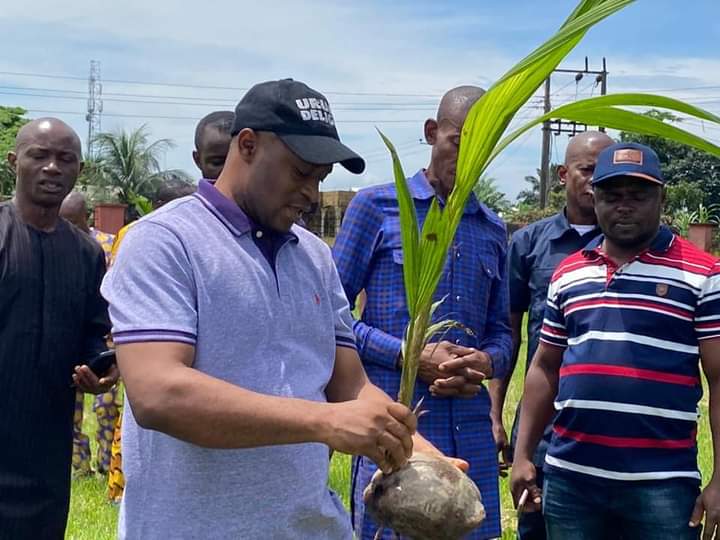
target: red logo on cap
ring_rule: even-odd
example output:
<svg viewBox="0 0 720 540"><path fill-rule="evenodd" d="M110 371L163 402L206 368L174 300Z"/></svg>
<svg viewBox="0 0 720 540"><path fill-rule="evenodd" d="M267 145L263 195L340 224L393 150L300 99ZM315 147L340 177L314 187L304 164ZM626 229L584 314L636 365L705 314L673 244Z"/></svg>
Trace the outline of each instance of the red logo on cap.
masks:
<svg viewBox="0 0 720 540"><path fill-rule="evenodd" d="M641 151L636 149L619 149L614 152L613 161L614 164L631 164L641 166L643 163L643 155Z"/></svg>

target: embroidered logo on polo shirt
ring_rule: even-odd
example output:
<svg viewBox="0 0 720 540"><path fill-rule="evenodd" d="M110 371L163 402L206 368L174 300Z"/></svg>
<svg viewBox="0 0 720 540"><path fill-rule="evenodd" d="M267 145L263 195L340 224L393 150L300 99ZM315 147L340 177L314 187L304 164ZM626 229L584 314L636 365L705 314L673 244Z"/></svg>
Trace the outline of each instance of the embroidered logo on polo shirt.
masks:
<svg viewBox="0 0 720 540"><path fill-rule="evenodd" d="M641 151L636 149L629 149L620 149L615 151L613 155L613 164L631 164L641 166L643 163L643 155Z"/></svg>
<svg viewBox="0 0 720 540"><path fill-rule="evenodd" d="M314 303L315 301L316 305L320 305L321 301L321 300L320 296L316 293L314 293Z"/></svg>
<svg viewBox="0 0 720 540"><path fill-rule="evenodd" d="M656 291L657 295L663 297L667 295L669 288L667 284L662 283L658 283L656 286Z"/></svg>

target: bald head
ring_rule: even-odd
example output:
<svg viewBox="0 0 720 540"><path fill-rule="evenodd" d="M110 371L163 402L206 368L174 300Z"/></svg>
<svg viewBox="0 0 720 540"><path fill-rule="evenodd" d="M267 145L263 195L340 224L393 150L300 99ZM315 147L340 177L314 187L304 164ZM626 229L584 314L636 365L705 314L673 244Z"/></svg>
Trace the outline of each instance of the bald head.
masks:
<svg viewBox="0 0 720 540"><path fill-rule="evenodd" d="M485 92L482 88L466 85L450 89L442 98L435 119L428 119L425 123L424 130L426 142L432 146L431 161L426 170L426 176L438 195L445 199L454 187L459 144L461 129L471 108Z"/></svg>
<svg viewBox="0 0 720 540"><path fill-rule="evenodd" d="M75 131L67 124L59 119L51 117L46 117L33 120L23 126L18 132L15 143L15 151L18 152L22 147L27 145L40 138L51 138L67 142L77 153L79 158L81 155L81 142L79 137Z"/></svg>
<svg viewBox="0 0 720 540"><path fill-rule="evenodd" d="M441 100L437 113L437 119L438 123L445 119L447 119L454 123L458 123L462 124L470 109L474 104L486 91L479 87L467 85L463 85L454 88L445 93Z"/></svg>
<svg viewBox="0 0 720 540"><path fill-rule="evenodd" d="M572 224L590 224L595 222L594 203L591 185L592 178L599 153L614 142L607 134L597 131L589 131L577 135L570 140L566 152L564 164L558 167L558 174L566 189L567 216Z"/></svg>
<svg viewBox="0 0 720 540"><path fill-rule="evenodd" d="M32 121L22 127L17 134L14 151L8 153L8 162L16 174L16 202L19 207L32 207L52 210L53 219L57 219L57 213L62 202L72 189L82 169L81 143L79 138L73 129L61 120L54 118L41 118Z"/></svg>
<svg viewBox="0 0 720 540"><path fill-rule="evenodd" d="M608 146L612 145L615 141L605 133L598 131L588 131L579 134L570 139L566 150L565 161L566 166L573 161L582 158L589 153L595 153L594 150L598 148L601 150Z"/></svg>
<svg viewBox="0 0 720 540"><path fill-rule="evenodd" d="M77 227L86 232L89 232L89 227L87 223L87 205L85 196L79 192L73 191L65 197L60 208L59 215Z"/></svg>

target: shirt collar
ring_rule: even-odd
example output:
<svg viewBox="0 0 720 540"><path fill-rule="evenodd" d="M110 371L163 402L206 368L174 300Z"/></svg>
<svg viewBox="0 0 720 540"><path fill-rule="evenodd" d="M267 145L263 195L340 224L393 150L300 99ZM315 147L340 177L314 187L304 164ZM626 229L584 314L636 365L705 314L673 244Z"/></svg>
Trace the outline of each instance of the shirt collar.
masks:
<svg viewBox="0 0 720 540"><path fill-rule="evenodd" d="M674 234L666 225L661 225L655 237L651 243L647 251L653 252L659 254L668 251L672 245L674 240ZM584 256L597 255L605 236L601 234L589 242L583 250Z"/></svg>
<svg viewBox="0 0 720 540"><path fill-rule="evenodd" d="M412 197L417 200L428 200L433 198L436 194L434 189L427 178L425 170L421 169L412 177L408 181L408 188ZM486 211L478 201L474 193L471 194L466 203L464 214L471 214ZM446 202L437 196L439 202L443 207Z"/></svg>
<svg viewBox="0 0 720 540"><path fill-rule="evenodd" d="M276 237L297 241L298 239L297 235L291 231L285 234L275 232L264 228L254 223L240 207L233 201L228 198L215 188L215 180L201 179L196 192L193 196L199 199L207 209L216 216L231 232L237 236L241 236L249 232L262 231L264 236L278 236Z"/></svg>
<svg viewBox="0 0 720 540"><path fill-rule="evenodd" d="M560 238L569 231L574 230L567 218L567 210L566 206L563 210L554 215L551 219L551 230L549 236L548 235L549 240L556 240ZM599 229L596 224L595 231L599 233Z"/></svg>

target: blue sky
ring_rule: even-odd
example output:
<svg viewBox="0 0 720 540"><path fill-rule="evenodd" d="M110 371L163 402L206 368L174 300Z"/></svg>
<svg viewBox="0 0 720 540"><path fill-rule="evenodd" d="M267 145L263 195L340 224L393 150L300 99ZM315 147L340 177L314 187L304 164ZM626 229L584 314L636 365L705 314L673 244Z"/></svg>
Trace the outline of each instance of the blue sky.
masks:
<svg viewBox="0 0 720 540"><path fill-rule="evenodd" d="M165 166L197 174L190 156L195 121L211 110L231 108L254 82L283 77L300 79L328 95L343 140L367 158L367 172L356 177L337 167L322 189L347 189L388 181L392 168L373 126L378 126L395 141L408 174L427 164L430 149L421 143L423 121L433 114L442 92L460 83L487 86L553 32L577 3L573 0L445 1L338 1L292 2L288 0L261 2L217 0L184 6L168 0L109 2L38 0L30 8L20 3L4 6L0 16L0 85L0 104L24 106L35 117L50 111L72 124L84 138L88 131L84 116L89 60L101 61L104 101L103 130L130 129L146 123L153 136L172 138L177 146L164 157ZM659 90L720 113L720 3L716 0L639 0L593 29L562 66L575 69L589 56L591 69L599 68L603 55L608 61L610 92ZM487 171L511 198L522 188L524 175L533 174L540 162L540 132L538 128L506 151ZM587 78L576 87L571 76L553 77L553 105L598 93ZM567 137L554 137L553 160L562 160ZM526 119L539 112L536 99L519 114ZM720 130L713 127L704 131L707 137L720 143ZM47 77L13 75L9 73L41 74ZM697 124L686 124L695 131L703 129Z"/></svg>

